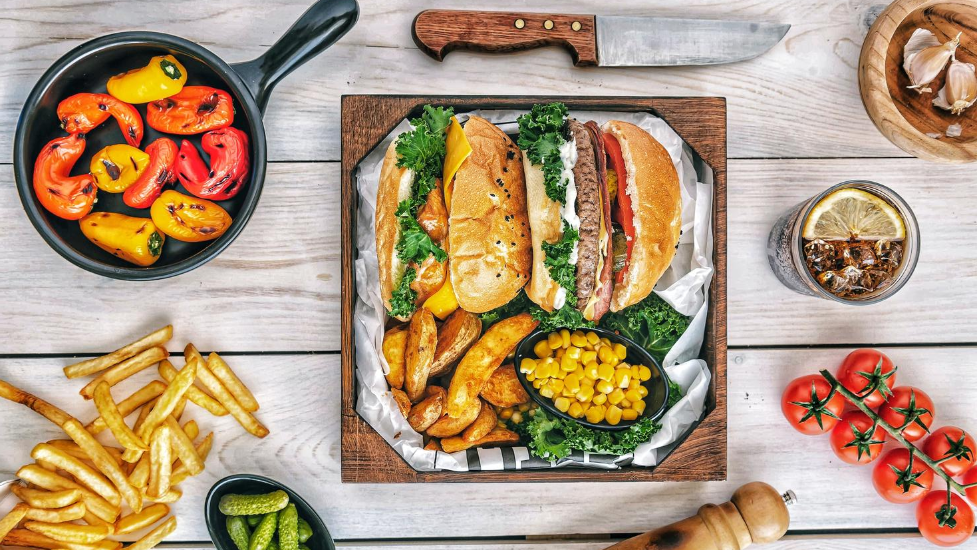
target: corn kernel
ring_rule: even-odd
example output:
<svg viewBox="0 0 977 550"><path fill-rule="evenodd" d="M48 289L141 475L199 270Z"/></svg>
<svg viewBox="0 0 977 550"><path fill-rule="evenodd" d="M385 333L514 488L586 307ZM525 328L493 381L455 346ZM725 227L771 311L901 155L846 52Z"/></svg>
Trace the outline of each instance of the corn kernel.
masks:
<svg viewBox="0 0 977 550"><path fill-rule="evenodd" d="M622 369L621 368L627 369L630 373L631 365L625 361L621 361L616 368Z"/></svg>
<svg viewBox="0 0 977 550"><path fill-rule="evenodd" d="M517 411L515 412L514 412L510 420L512 423L517 424L521 423L523 419L522 413L518 411Z"/></svg>
<svg viewBox="0 0 977 550"><path fill-rule="evenodd" d="M564 381L561 379L553 379L547 384L552 389L554 393L561 393L564 388Z"/></svg>
<svg viewBox="0 0 977 550"><path fill-rule="evenodd" d="M585 364L584 371L585 377L595 381L599 376L599 365L595 362L590 362Z"/></svg>
<svg viewBox="0 0 977 550"><path fill-rule="evenodd" d="M643 386L638 386L637 390L641 398L647 397L648 393L648 389Z"/></svg>
<svg viewBox="0 0 977 550"><path fill-rule="evenodd" d="M571 335L570 339L571 345L578 347L584 347L589 344L585 336L582 332L578 331L574 331Z"/></svg>
<svg viewBox="0 0 977 550"><path fill-rule="evenodd" d="M626 397L617 405L621 408L629 408L631 407L631 403Z"/></svg>
<svg viewBox="0 0 977 550"><path fill-rule="evenodd" d="M555 374L555 377L562 380L568 373L568 371L562 369L558 369Z"/></svg>
<svg viewBox="0 0 977 550"><path fill-rule="evenodd" d="M592 407L594 405L590 402L583 402L585 403L580 403L583 414L584 413Z"/></svg>
<svg viewBox="0 0 977 550"><path fill-rule="evenodd" d="M618 358L622 360L626 359L627 355L627 348L623 344L619 343L615 343L613 346L613 352Z"/></svg>
<svg viewBox="0 0 977 550"><path fill-rule="evenodd" d="M620 362L620 360L617 356L612 354L609 359L608 363L616 368Z"/></svg>
<svg viewBox="0 0 977 550"><path fill-rule="evenodd" d="M575 392L566 387L565 386L561 393L562 396L570 398L574 397L575 393Z"/></svg>
<svg viewBox="0 0 977 550"><path fill-rule="evenodd" d="M602 407L593 406L586 411L586 420L592 423L597 423L601 422L604 418L604 411Z"/></svg>
<svg viewBox="0 0 977 550"><path fill-rule="evenodd" d="M539 388L539 393L544 397L549 398L553 398L555 394L554 393L549 387L544 386L544 387Z"/></svg>
<svg viewBox="0 0 977 550"><path fill-rule="evenodd" d="M567 412L570 406L570 402L567 398L563 397L559 397L554 400L554 405L559 411L563 412Z"/></svg>
<svg viewBox="0 0 977 550"><path fill-rule="evenodd" d="M612 381L614 374L614 370L612 366L606 363L601 363L598 368L598 374L597 378L607 381Z"/></svg>
<svg viewBox="0 0 977 550"><path fill-rule="evenodd" d="M530 373L534 371L537 367L537 363L534 359L526 357L528 358L524 358L520 364L520 371L523 373Z"/></svg>
<svg viewBox="0 0 977 550"><path fill-rule="evenodd" d="M610 405L605 413L607 422L612 425L617 425L621 420L623 413L622 409L614 405Z"/></svg>
<svg viewBox="0 0 977 550"><path fill-rule="evenodd" d="M644 413L646 405L644 400L640 400L633 402L631 408L635 410L639 415Z"/></svg>
<svg viewBox="0 0 977 550"><path fill-rule="evenodd" d="M648 381L651 377L651 370L647 366L641 365L639 368L640 371L639 376L640 381Z"/></svg>
<svg viewBox="0 0 977 550"><path fill-rule="evenodd" d="M640 376L640 366L638 365L632 365L631 368L631 375L633 380L639 380Z"/></svg>
<svg viewBox="0 0 977 550"><path fill-rule="evenodd" d="M630 389L625 392L625 398L627 401L634 402L641 400L642 397L639 392L635 389Z"/></svg>
<svg viewBox="0 0 977 550"><path fill-rule="evenodd" d="M618 388L627 389L630 381L630 369L619 368L615 370L614 380L615 384Z"/></svg>
<svg viewBox="0 0 977 550"><path fill-rule="evenodd" d="M587 386L582 386L575 396L578 401L583 402L590 401L594 394L594 388Z"/></svg>
<svg viewBox="0 0 977 550"><path fill-rule="evenodd" d="M536 378L536 374L532 372L531 372L525 375L527 381L532 382L537 379Z"/></svg>
<svg viewBox="0 0 977 550"><path fill-rule="evenodd" d="M583 408L580 403L575 402L570 404L568 410L566 411L571 417L575 418L579 418L583 416L584 412Z"/></svg>
<svg viewBox="0 0 977 550"><path fill-rule="evenodd" d="M595 384L595 380L590 378L586 376L580 379L580 381L581 387L586 386L593 388Z"/></svg>
<svg viewBox="0 0 977 550"><path fill-rule="evenodd" d="M608 400L612 405L616 405L620 403L624 398L624 392L619 388L608 394Z"/></svg>
<svg viewBox="0 0 977 550"><path fill-rule="evenodd" d="M580 358L580 361L585 364L596 361L597 356L597 351L583 351Z"/></svg>
<svg viewBox="0 0 977 550"><path fill-rule="evenodd" d="M564 380L564 387L568 390L574 392L578 391L580 387L580 377L575 373L570 373Z"/></svg>
<svg viewBox="0 0 977 550"><path fill-rule="evenodd" d="M596 383L595 388L598 392L604 394L608 394L614 391L614 386L612 383L605 380L601 380Z"/></svg>
<svg viewBox="0 0 977 550"><path fill-rule="evenodd" d="M562 339L562 346L564 349L569 347L570 343L570 333L568 329L560 329L559 333Z"/></svg>
<svg viewBox="0 0 977 550"><path fill-rule="evenodd" d="M612 346L612 342L606 337L601 337L599 340L602 345L604 346L608 346L608 347Z"/></svg>
<svg viewBox="0 0 977 550"><path fill-rule="evenodd" d="M577 368L578 362L570 357L569 354L565 354L561 360L561 369L568 372L571 372Z"/></svg>
<svg viewBox="0 0 977 550"><path fill-rule="evenodd" d="M626 421L632 421L637 419L638 413L634 410L629 408L622 411L622 419Z"/></svg>
<svg viewBox="0 0 977 550"><path fill-rule="evenodd" d="M637 388L641 386L640 380L634 375L634 371L632 369L632 376L627 389L630 390L637 390Z"/></svg>
<svg viewBox="0 0 977 550"><path fill-rule="evenodd" d="M566 356L574 360L580 360L582 352L580 348L575 346L570 346L572 347L567 348L565 356Z"/></svg>
<svg viewBox="0 0 977 550"><path fill-rule="evenodd" d="M506 420L510 419L513 414L513 410L510 408L504 408L499 414L499 418Z"/></svg>
<svg viewBox="0 0 977 550"><path fill-rule="evenodd" d="M563 342L562 338L558 332L551 332L547 337L547 342L550 348L554 350L562 347Z"/></svg>
<svg viewBox="0 0 977 550"><path fill-rule="evenodd" d="M603 405L607 400L607 395L603 393L597 393L593 396L592 403L596 405Z"/></svg>
<svg viewBox="0 0 977 550"><path fill-rule="evenodd" d="M541 359L552 355L552 350L548 344L546 340L541 340L535 344L533 350L537 357Z"/></svg>
<svg viewBox="0 0 977 550"><path fill-rule="evenodd" d="M538 389L543 385L544 379L536 379L532 381L532 384L534 388Z"/></svg>
<svg viewBox="0 0 977 550"><path fill-rule="evenodd" d="M595 333L595 332L591 331L586 334L586 338L591 345L596 345L600 340L599 336Z"/></svg>
<svg viewBox="0 0 977 550"><path fill-rule="evenodd" d="M598 356L599 360L603 363L609 362L611 357L614 356L613 350L609 347L602 347L598 349Z"/></svg>

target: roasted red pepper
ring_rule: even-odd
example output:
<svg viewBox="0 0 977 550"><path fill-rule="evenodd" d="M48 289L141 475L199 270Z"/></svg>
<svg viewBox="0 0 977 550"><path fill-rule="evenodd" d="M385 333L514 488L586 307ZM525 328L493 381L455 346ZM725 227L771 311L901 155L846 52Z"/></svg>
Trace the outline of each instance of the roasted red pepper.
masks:
<svg viewBox="0 0 977 550"><path fill-rule="evenodd" d="M149 145L145 151L150 157L149 164L136 181L127 188L123 195L123 202L127 205L134 208L149 208L155 200L161 193L164 186L176 181L176 163L178 152L177 144L168 138L159 138Z"/></svg>
<svg viewBox="0 0 977 550"><path fill-rule="evenodd" d="M89 132L107 120L111 116L116 119L127 143L132 146L138 148L144 134L144 128L142 119L136 108L107 94L89 93L79 93L69 97L59 103L57 113L63 129L72 134Z"/></svg>
<svg viewBox="0 0 977 550"><path fill-rule="evenodd" d="M220 201L232 198L242 189L248 178L250 167L248 138L245 133L232 127L209 132L202 137L201 143L204 151L210 155L211 165L209 170L195 147L187 141L183 141L177 163L177 170L181 183L189 192L197 197Z"/></svg>
<svg viewBox="0 0 977 550"><path fill-rule="evenodd" d="M230 126L234 118L234 110L232 98L226 91L204 86L185 86L178 94L147 104L147 122L149 126L161 132L182 135L193 135Z"/></svg>
<svg viewBox="0 0 977 550"><path fill-rule="evenodd" d="M95 201L97 189L92 176L88 173L72 177L68 176L77 161L82 155L86 144L83 135L77 134L55 139L46 144L35 161L33 177L34 190L42 206L56 216L70 220L80 219L91 211Z"/></svg>

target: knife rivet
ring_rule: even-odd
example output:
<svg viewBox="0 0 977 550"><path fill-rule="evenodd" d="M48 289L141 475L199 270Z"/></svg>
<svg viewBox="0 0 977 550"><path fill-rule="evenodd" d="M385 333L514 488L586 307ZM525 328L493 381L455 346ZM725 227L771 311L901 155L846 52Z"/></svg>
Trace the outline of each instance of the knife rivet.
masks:
<svg viewBox="0 0 977 550"><path fill-rule="evenodd" d="M582 24L578 21L573 21L571 25L571 29L574 31L580 31L582 27Z"/></svg>
<svg viewBox="0 0 977 550"><path fill-rule="evenodd" d="M551 20L545 20L543 25L546 30L550 30L554 28L554 22Z"/></svg>
<svg viewBox="0 0 977 550"><path fill-rule="evenodd" d="M520 29L524 28L525 26L525 21L522 19L516 19L514 23L515 28Z"/></svg>

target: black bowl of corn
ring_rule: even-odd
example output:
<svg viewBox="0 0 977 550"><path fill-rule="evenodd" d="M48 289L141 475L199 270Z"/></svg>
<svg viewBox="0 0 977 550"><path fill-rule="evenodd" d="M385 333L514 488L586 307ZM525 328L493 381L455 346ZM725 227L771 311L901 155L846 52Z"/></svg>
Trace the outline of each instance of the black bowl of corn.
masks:
<svg viewBox="0 0 977 550"><path fill-rule="evenodd" d="M661 366L647 351L631 340L612 331L599 328L576 330L538 330L521 341L515 352L516 373L522 385L535 402L552 414L597 430L614 431L626 429L642 418L649 417L656 421L665 411L669 390L668 376Z"/></svg>
<svg viewBox="0 0 977 550"><path fill-rule="evenodd" d="M251 474L239 474L223 478L212 487L205 500L205 514L208 531L217 550L335 550L335 545L325 525L311 506L295 492L282 484L268 478Z"/></svg>

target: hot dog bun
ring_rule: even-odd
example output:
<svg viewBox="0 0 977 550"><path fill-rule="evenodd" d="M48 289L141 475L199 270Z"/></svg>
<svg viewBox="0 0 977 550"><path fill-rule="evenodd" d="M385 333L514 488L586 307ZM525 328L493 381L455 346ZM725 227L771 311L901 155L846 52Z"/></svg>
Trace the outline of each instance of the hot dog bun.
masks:
<svg viewBox="0 0 977 550"><path fill-rule="evenodd" d="M626 181L619 181L619 186L624 185L631 200L635 230L635 240L629 266L622 282L614 285L610 309L615 312L640 301L648 296L673 259L681 230L682 200L678 175L669 155L663 146L647 132L632 124L619 121L609 121L602 126L602 130L616 138L620 146L627 172Z"/></svg>
<svg viewBox="0 0 977 550"><path fill-rule="evenodd" d="M449 218L448 247L450 278L460 307L472 313L486 312L510 301L528 281L532 264L532 244L527 212L525 178L519 149L505 133L484 119L472 116L464 125L464 132L473 150L472 154L457 172L454 180Z"/></svg>
<svg viewBox="0 0 977 550"><path fill-rule="evenodd" d="M375 216L376 243L381 294L386 308L390 312L393 290L399 285L407 266L398 258L396 246L399 241L401 232L400 225L396 215L398 204L410 197L413 174L413 170L397 167L396 141L388 147L382 166L379 183ZM409 318L397 318L404 322Z"/></svg>
<svg viewBox="0 0 977 550"><path fill-rule="evenodd" d="M540 167L532 164L523 151L523 163L525 171L528 217L531 228L533 259L531 278L525 290L528 297L546 311L551 312L557 308L557 297L561 297L561 302L565 300L565 291L560 291L561 287L550 275L549 269L544 263L545 257L541 247L544 242L550 243L558 241L562 235L562 222L559 204L548 197L545 190L544 176Z"/></svg>

